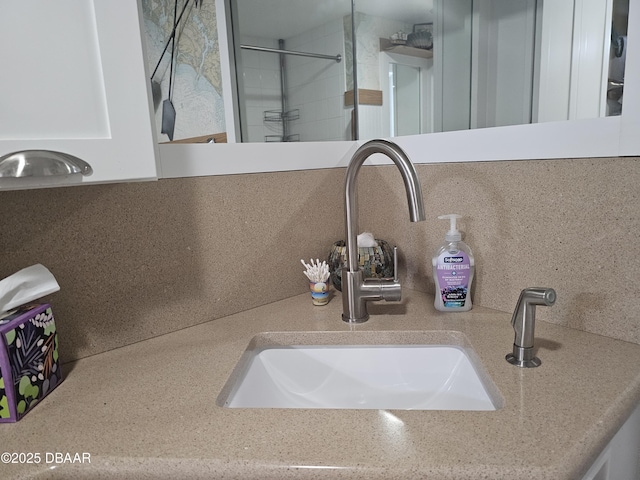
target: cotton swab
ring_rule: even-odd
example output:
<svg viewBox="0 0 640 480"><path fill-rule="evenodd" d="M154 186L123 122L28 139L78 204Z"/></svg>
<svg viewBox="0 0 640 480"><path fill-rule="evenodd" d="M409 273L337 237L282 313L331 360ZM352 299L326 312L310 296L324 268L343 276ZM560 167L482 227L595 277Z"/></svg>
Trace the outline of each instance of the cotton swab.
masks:
<svg viewBox="0 0 640 480"><path fill-rule="evenodd" d="M301 262L307 270L303 272L311 282L326 282L330 276L328 264L324 261L320 263L319 259L310 259L310 264L305 263L301 258Z"/></svg>

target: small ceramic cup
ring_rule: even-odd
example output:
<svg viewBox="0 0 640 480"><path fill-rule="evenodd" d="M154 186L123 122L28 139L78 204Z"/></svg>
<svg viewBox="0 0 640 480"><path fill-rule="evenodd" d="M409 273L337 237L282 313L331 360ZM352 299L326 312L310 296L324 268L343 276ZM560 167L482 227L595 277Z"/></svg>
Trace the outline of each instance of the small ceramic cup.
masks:
<svg viewBox="0 0 640 480"><path fill-rule="evenodd" d="M326 305L329 300L329 282L328 280L325 282L310 282L309 284L311 293L312 301L314 305Z"/></svg>

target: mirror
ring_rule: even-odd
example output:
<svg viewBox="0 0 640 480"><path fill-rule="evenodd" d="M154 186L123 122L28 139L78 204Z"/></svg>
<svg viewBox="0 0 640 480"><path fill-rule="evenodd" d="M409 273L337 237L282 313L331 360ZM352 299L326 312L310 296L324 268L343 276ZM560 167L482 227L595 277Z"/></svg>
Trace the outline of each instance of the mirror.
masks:
<svg viewBox="0 0 640 480"><path fill-rule="evenodd" d="M622 82L612 76L607 93L609 58L619 73L624 68L624 56L612 57L617 38L626 39L627 0L615 0L613 10L608 10L607 2L546 2L543 10L541 0L493 0L487 3L458 0L399 0L391 7L383 0L356 0L355 30L357 61L357 89L353 89L353 73L349 72L351 46L347 17L351 8L347 1L313 2L298 16L288 4L286 11L278 10L278 2L237 0L237 10L232 23L241 38L269 39L272 45L284 36L286 50L292 37L311 37L309 33L332 22L343 25L327 36L333 50L342 48L345 56L341 62L328 59L308 76L314 79L335 69L336 84L344 81L342 94L331 91L331 99L343 95L341 108L334 102L310 99L324 110L330 109L332 117L322 118L314 111L302 118L296 100L282 108L282 99L275 88L276 72L272 67L268 94L260 97L260 108L245 101L238 104L239 118L248 120L231 135L238 141L300 140L305 141L360 139L596 117L620 114ZM218 33L222 19L215 14L225 7L233 14L233 7L222 2L192 1L178 26L173 77L170 65L171 45L162 56L173 27L173 20L185 5L185 0L153 2L142 0L151 72L160 60L154 79L160 84L160 95L155 95L158 106L169 98L176 110L175 141L223 142L227 131L236 130L237 117L229 123L230 91L225 91ZM268 80L243 73L236 76L240 99L256 101L256 81L265 86ZM431 49L402 45L402 34L429 32L433 40ZM278 53L241 50L236 59L239 67L245 57L264 63L277 63ZM299 93L319 90L314 86L289 80L289 89ZM335 131L325 138L314 137L322 120ZM355 124L345 93L359 97ZM156 108L158 131L162 130L162 108ZM303 63L308 59L287 56L288 64ZM284 24L271 27L273 19L285 20ZM288 114L273 117L264 112L283 112ZM309 20L320 17L307 27L300 19ZM582 45L580 52L570 50L571 45ZM420 102L408 100L419 94ZM575 72L583 74L577 82ZM282 126L283 116L289 127ZM307 131L302 124L312 125Z"/></svg>
<svg viewBox="0 0 640 480"><path fill-rule="evenodd" d="M243 142L281 142L350 140L351 107L344 104L345 86L350 76L351 62L345 58L346 45L351 43L351 0L312 1L268 0L232 0L230 4L237 88L237 113L239 117L240 135Z"/></svg>
<svg viewBox="0 0 640 480"><path fill-rule="evenodd" d="M383 137L600 117L621 114L622 94L629 0L610 2L543 2L539 0L492 0L488 2L474 2L470 0L435 0L429 7L427 1L400 0L392 6L398 11L410 13L394 38L393 27L383 25L392 14L384 14L384 20L378 16L380 0L356 0L358 26L356 33L359 51L358 56L358 88L380 90L381 105L377 107L361 107L359 127L363 138ZM397 37L425 29L433 46L426 51L402 41ZM376 37L380 37L380 51L377 58L372 50Z"/></svg>

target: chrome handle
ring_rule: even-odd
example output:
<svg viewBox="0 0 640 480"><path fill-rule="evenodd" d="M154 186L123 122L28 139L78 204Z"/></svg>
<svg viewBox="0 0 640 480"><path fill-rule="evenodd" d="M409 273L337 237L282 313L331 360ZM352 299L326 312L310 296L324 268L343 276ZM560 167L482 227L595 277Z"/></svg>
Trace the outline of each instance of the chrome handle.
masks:
<svg viewBox="0 0 640 480"><path fill-rule="evenodd" d="M13 152L0 157L0 178L46 177L79 174L86 176L93 174L92 167L85 161L72 155L60 152L47 150L25 150L23 151Z"/></svg>
<svg viewBox="0 0 640 480"><path fill-rule="evenodd" d="M394 282L399 282L398 271L398 251L397 246L394 246L393 253L393 257L394 275L394 279L393 277Z"/></svg>

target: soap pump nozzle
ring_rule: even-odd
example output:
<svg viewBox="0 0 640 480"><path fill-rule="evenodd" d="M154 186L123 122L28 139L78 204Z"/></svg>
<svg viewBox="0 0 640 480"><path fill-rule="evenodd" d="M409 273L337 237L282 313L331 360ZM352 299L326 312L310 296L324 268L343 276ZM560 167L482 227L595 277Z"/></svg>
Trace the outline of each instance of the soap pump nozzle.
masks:
<svg viewBox="0 0 640 480"><path fill-rule="evenodd" d="M438 216L438 219L450 219L450 230L446 233L445 240L451 242L455 242L459 241L463 238L461 234L457 228L457 220L463 217L457 214L449 214L445 215Z"/></svg>

